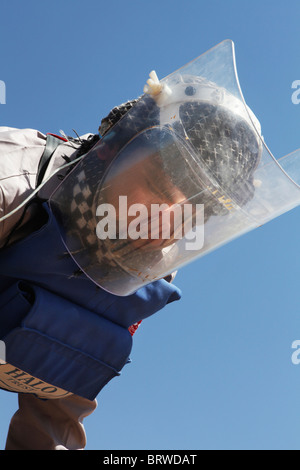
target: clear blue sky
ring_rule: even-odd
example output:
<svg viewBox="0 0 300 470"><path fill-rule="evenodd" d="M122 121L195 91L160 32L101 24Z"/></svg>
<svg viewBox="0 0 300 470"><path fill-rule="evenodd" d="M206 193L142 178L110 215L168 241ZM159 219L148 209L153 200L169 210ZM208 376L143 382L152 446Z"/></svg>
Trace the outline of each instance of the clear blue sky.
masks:
<svg viewBox="0 0 300 470"><path fill-rule="evenodd" d="M182 299L146 321L135 335L131 364L125 367L121 376L108 384L98 397L98 410L85 421L89 449L300 449L299 418L300 365L294 365L291 360L293 341L300 340L300 254L299 250L300 210L294 210L186 267L179 272L176 282L183 292ZM298 0L280 1L201 0L103 1L54 0L50 2L2 0L0 36L1 54L0 77L6 84L6 105L0 105L0 125L58 133L61 128L69 135L74 127L79 134L96 131L101 120L113 106L140 95L149 72L154 68L160 77L167 75L226 38L235 42L239 78L246 101L260 119L265 140L275 156L280 157L300 147L300 106L291 103L292 82L300 79L300 4ZM10 417L17 408L16 395L0 391L0 448L3 448Z"/></svg>

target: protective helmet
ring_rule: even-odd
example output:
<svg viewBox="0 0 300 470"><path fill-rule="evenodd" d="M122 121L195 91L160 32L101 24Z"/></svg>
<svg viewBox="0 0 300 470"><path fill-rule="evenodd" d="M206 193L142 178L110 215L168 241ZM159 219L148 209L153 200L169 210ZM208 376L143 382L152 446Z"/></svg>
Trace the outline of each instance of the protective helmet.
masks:
<svg viewBox="0 0 300 470"><path fill-rule="evenodd" d="M259 122L245 103L237 80L232 41L226 41L160 82L152 76L145 94L116 122L111 127L116 111L102 122L103 137L66 178L52 196L50 204L59 224L63 239L69 252L82 270L101 287L117 295L129 295L143 285L162 277L187 263L272 218L300 200L299 189L283 172L263 143ZM163 204L164 208L153 216L152 209ZM161 236L165 226L168 237ZM155 230L148 226L154 221ZM283 197L288 189L289 199ZM163 217L169 215L165 225Z"/></svg>

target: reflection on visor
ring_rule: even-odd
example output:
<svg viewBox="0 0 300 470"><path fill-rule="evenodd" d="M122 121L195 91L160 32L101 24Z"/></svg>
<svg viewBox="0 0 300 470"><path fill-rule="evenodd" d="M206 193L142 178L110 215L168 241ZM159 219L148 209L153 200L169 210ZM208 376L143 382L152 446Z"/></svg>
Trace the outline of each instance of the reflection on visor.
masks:
<svg viewBox="0 0 300 470"><path fill-rule="evenodd" d="M209 172L223 189L231 194L236 202L241 206L248 202L252 199L254 191L253 180L254 172L259 163L261 156L261 144L257 136L247 122L235 114L224 108L205 104L190 102L180 106L180 118L184 128L185 132L195 151Z"/></svg>

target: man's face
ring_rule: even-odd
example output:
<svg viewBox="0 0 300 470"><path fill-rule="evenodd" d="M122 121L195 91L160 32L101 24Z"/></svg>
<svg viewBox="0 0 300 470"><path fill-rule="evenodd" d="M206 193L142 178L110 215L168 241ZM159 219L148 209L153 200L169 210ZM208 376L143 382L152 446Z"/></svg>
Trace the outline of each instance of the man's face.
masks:
<svg viewBox="0 0 300 470"><path fill-rule="evenodd" d="M162 248L173 243L176 232L180 228L181 220L174 217L174 206L183 204L186 200L185 196L178 188L174 186L166 175L162 166L161 158L156 154L152 154L136 159L132 158L129 162L122 162L109 172L101 191L101 201L98 203L109 203L116 209L117 227L125 223L129 229L131 224L138 220L140 238L131 240L135 247L153 248L158 247ZM128 211L125 213L120 209L119 196L126 197ZM157 214L157 205L162 209ZM167 239L165 234L170 234Z"/></svg>

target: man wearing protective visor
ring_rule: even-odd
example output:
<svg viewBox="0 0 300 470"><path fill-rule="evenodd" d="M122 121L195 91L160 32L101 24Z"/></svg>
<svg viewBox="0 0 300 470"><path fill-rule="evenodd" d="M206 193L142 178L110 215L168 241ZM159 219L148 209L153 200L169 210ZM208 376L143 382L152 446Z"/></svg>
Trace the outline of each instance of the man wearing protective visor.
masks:
<svg viewBox="0 0 300 470"><path fill-rule="evenodd" d="M158 88L155 80L151 79L148 94L135 103L131 110L115 123L115 116L119 117L123 107L116 108L102 123L100 131L103 137L53 194L50 205L60 225L66 246L81 270L102 287L117 295L129 295L144 284L163 277L197 256L203 247L203 243L198 243L205 224L214 216L214 224L219 224L219 230L214 229L213 237L228 237L228 230L234 230L245 222L238 217L234 225L231 221L253 197L255 186L259 184L253 177L261 157L262 147L259 135L251 122L250 115L259 129L259 123L243 102L212 82L192 75L177 74ZM204 250L210 248L210 243L218 243L209 235Z"/></svg>
<svg viewBox="0 0 300 470"><path fill-rule="evenodd" d="M255 226L272 211L264 165L260 168L264 156L259 123L234 87L221 84L217 59L222 55L233 58L232 43L226 41L193 63L159 82L153 72L141 98L115 108L101 123L98 134L75 139L41 134L34 131L0 128L0 152L15 157L15 166L25 168L21 174L2 163L0 234L0 338L6 344L6 361L0 367L0 387L19 393L19 410L12 419L6 448L79 449L86 445L82 421L96 406L96 396L109 380L118 375L129 359L133 334L140 322L181 297L180 290L172 283L173 273L183 265ZM232 70L225 74L222 66L222 77L232 78Z"/></svg>

